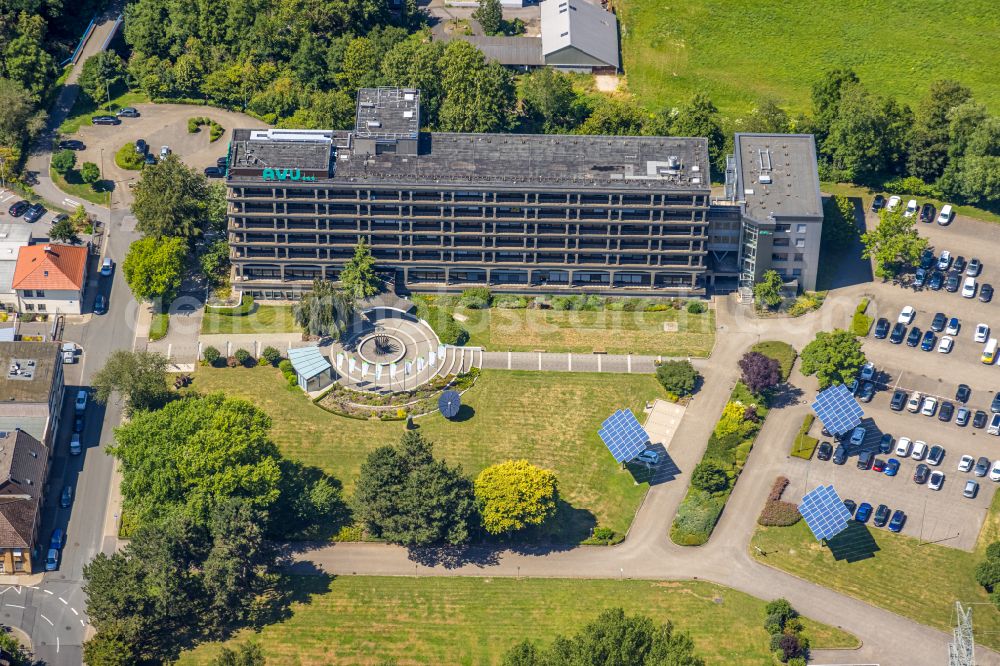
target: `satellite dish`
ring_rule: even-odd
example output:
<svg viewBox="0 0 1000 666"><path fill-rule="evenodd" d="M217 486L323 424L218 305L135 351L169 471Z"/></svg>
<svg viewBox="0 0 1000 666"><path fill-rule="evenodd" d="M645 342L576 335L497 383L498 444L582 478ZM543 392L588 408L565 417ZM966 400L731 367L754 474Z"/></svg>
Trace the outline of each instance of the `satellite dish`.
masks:
<svg viewBox="0 0 1000 666"><path fill-rule="evenodd" d="M443 416L449 419L454 418L458 413L461 407L461 401L459 393L453 390L449 390L442 393L438 402L439 409Z"/></svg>

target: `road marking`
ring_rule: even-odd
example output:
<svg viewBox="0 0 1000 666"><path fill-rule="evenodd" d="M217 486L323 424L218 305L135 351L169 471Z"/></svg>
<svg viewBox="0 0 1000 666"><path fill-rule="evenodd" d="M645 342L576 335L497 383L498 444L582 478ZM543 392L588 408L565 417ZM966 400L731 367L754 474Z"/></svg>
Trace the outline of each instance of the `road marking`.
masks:
<svg viewBox="0 0 1000 666"><path fill-rule="evenodd" d="M80 203L74 200L68 198L64 198L63 203L74 208L80 205Z"/></svg>
<svg viewBox="0 0 1000 666"><path fill-rule="evenodd" d="M36 589L34 590L41 589L38 586L30 586L29 585L30 589Z"/></svg>
<svg viewBox="0 0 1000 666"><path fill-rule="evenodd" d="M64 598L60 597L58 598L64 605L68 605L68 603Z"/></svg>
<svg viewBox="0 0 1000 666"><path fill-rule="evenodd" d="M78 611L74 608L71 607L70 610L75 614L73 615L79 616L79 615Z"/></svg>
<svg viewBox="0 0 1000 666"><path fill-rule="evenodd" d="M85 620L81 619L79 620L82 627L84 627L86 626L84 621Z"/></svg>
<svg viewBox="0 0 1000 666"><path fill-rule="evenodd" d="M53 592L49 590L42 590L46 593L50 595L53 595Z"/></svg>
<svg viewBox="0 0 1000 666"><path fill-rule="evenodd" d="M12 604L5 604L6 607L12 607L16 608L23 609L26 607L24 606Z"/></svg>
<svg viewBox="0 0 1000 666"><path fill-rule="evenodd" d="M38 615L44 620L50 624L50 626L54 626L53 622L46 617L45 615L41 614Z"/></svg>
<svg viewBox="0 0 1000 666"><path fill-rule="evenodd" d="M60 639L58 635L57 636L57 647L56 652L58 653L60 650Z"/></svg>
<svg viewBox="0 0 1000 666"><path fill-rule="evenodd" d="M10 590L14 589L16 593L20 595L21 594L21 590L20 586L9 586L4 589L5 590L0 591L0 595L6 594L5 593Z"/></svg>

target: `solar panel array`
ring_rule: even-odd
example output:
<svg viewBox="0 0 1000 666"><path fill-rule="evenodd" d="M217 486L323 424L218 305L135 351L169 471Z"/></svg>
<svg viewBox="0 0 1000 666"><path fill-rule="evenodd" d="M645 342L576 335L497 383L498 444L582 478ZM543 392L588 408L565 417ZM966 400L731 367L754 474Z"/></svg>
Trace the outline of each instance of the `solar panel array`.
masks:
<svg viewBox="0 0 1000 666"><path fill-rule="evenodd" d="M816 399L812 404L812 408L825 427L834 435L845 434L860 424L864 413L858 402L846 386L840 384L831 387L817 394Z"/></svg>
<svg viewBox="0 0 1000 666"><path fill-rule="evenodd" d="M818 486L803 497L798 509L805 521L817 540L823 540L828 539L846 529L850 518L850 513L832 486Z"/></svg>
<svg viewBox="0 0 1000 666"><path fill-rule="evenodd" d="M630 410L621 409L617 411L602 423L602 428L597 432L618 463L633 461L649 442L649 437Z"/></svg>

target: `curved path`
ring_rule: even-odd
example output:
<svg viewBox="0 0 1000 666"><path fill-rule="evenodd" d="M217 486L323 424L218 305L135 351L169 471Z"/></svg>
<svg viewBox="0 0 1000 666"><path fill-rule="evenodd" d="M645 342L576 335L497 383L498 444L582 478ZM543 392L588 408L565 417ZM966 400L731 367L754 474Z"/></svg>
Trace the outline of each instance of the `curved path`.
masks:
<svg viewBox="0 0 1000 666"><path fill-rule="evenodd" d="M580 547L569 550L524 549L503 551L467 550L456 560L445 557L415 562L404 547L370 543L342 543L295 553L292 569L304 572L319 570L341 575L506 576L665 579L707 579L767 600L782 595L806 616L845 629L861 639L863 646L855 651L814 651L813 661L911 665L947 662L948 634L764 565L750 557L746 548L754 529L754 520L786 453L788 437L776 435L789 425L789 413L776 406L764 426L720 522L708 545L696 548L676 547L665 534L687 487L687 483L667 483L651 487L623 543L614 547ZM703 368L704 388L691 403L674 438L671 454L683 474L699 461L708 437L738 375L737 360L746 348L762 339L782 339L801 349L817 332L848 320L864 286L841 291L818 312L796 319L759 320L745 317L730 299L719 299L719 332L726 338ZM999 654L982 648L977 649L977 664L1000 664Z"/></svg>

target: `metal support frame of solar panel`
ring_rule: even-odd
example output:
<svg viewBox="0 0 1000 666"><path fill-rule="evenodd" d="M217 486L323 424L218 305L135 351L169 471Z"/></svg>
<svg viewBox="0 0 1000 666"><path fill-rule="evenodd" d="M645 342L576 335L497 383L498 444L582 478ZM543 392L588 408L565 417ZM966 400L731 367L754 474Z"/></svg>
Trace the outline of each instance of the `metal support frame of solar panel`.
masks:
<svg viewBox="0 0 1000 666"><path fill-rule="evenodd" d="M860 424L864 414L863 409L846 386L840 384L831 387L817 394L816 399L812 404L812 408L825 427L832 433L837 435L847 433Z"/></svg>
<svg viewBox="0 0 1000 666"><path fill-rule="evenodd" d="M817 540L827 540L846 529L851 516L845 505L832 486L818 486L803 497L798 509L805 521Z"/></svg>
<svg viewBox="0 0 1000 666"><path fill-rule="evenodd" d="M599 435L617 462L624 463L634 460L645 447L650 438L630 410L620 409L605 420L598 432Z"/></svg>

